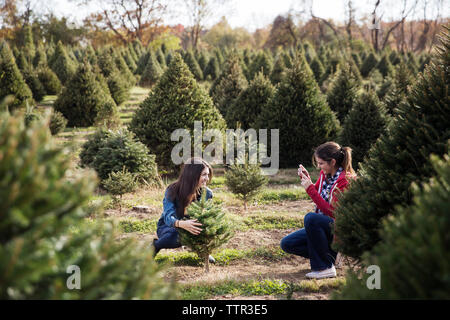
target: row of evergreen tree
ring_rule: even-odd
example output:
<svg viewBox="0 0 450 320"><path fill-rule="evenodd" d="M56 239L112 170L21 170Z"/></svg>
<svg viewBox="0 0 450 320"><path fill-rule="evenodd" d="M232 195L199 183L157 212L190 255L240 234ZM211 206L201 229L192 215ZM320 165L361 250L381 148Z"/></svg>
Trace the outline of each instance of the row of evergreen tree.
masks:
<svg viewBox="0 0 450 320"><path fill-rule="evenodd" d="M16 98L11 108L22 105L31 99L24 80L28 72L38 75L29 87L37 94L40 80L44 87L55 87L54 91L44 90L46 94L57 92L58 98L53 106L67 118L69 126L90 126L96 124L118 125L117 105L127 99L129 90L135 84L152 87L156 86L173 59L174 55L179 54L196 81L212 80L209 94L229 128L283 128L280 140L280 158L282 167L296 166L299 161L308 163L312 147L326 140L334 139L354 149L354 162L355 168L372 145L385 129L397 106L408 93L413 77L429 60L429 56L421 55L418 59L412 54L403 56L394 51L378 55L366 48L354 48L350 51L342 52L328 43L316 49L306 42L298 47L273 52L266 50L252 52L248 50L236 51L225 49L215 49L211 51L170 51L163 45L158 49L145 48L138 40L121 49L108 47L96 50L89 46L82 48L65 47L60 43L35 46L29 41L25 41L25 48L19 51L15 48L18 71L14 66L6 44L2 44L3 64L8 61L9 83L5 83L2 97L12 93ZM165 162L157 162L162 166L166 166ZM184 124L180 128L191 128ZM360 134L352 134L356 129Z"/></svg>

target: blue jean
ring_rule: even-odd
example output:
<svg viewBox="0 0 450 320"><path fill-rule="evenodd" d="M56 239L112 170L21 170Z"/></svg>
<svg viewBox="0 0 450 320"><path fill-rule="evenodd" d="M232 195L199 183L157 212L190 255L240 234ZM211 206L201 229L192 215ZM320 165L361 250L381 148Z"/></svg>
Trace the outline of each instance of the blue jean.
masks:
<svg viewBox="0 0 450 320"><path fill-rule="evenodd" d="M336 259L337 253L331 249L331 245L333 238L331 225L334 221L333 219L325 215L320 214L313 212L309 212L304 219L304 228L290 234L282 239L280 245L283 251L310 259L310 263L312 271L320 271L331 267L334 263Z"/></svg>
<svg viewBox="0 0 450 320"><path fill-rule="evenodd" d="M179 238L179 234L176 228L168 226L164 224L165 225L158 226L157 231L158 239L154 243L156 250L159 251L160 249L171 248L177 248L181 246L181 244Z"/></svg>

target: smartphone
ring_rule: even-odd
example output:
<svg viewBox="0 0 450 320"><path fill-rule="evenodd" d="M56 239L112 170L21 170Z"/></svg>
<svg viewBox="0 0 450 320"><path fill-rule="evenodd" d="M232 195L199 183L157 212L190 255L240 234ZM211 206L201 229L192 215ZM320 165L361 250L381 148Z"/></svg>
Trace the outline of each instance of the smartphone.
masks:
<svg viewBox="0 0 450 320"><path fill-rule="evenodd" d="M302 173L306 175L307 177L308 175L308 173L304 167L300 164L299 166L301 169Z"/></svg>

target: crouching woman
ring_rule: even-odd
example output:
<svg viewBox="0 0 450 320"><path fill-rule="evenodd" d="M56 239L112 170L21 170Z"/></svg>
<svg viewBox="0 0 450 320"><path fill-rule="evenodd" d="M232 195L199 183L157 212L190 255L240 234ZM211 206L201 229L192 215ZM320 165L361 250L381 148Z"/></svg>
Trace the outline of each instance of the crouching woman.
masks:
<svg viewBox="0 0 450 320"><path fill-rule="evenodd" d="M153 240L154 256L162 249L167 248L177 248L181 246L178 229L184 229L192 234L197 235L202 231L202 224L196 220L192 220L185 214L188 206L194 201L200 201L203 188L206 188L206 200L211 199L213 195L212 191L205 185L211 181L213 173L211 166L204 160L200 158L191 158L183 165L178 179L173 183L167 187L163 201L163 212L157 224L157 233L158 239ZM210 262L214 262L214 258L210 256Z"/></svg>
<svg viewBox="0 0 450 320"><path fill-rule="evenodd" d="M304 218L304 228L288 235L281 240L281 247L285 252L301 256L310 259L311 272L306 274L306 277L317 279L336 276L335 264L337 253L330 247L333 240L333 234L332 229L335 217L333 213L337 199L337 195L348 187L350 181L356 177L352 164L351 148L347 147L343 148L334 142L327 142L316 148L313 157L313 162L317 167L321 169L319 177L315 184L312 183L310 176L306 169L301 165L299 165L298 174L301 180L301 184L305 189L307 193L316 205L315 211L307 214Z"/></svg>

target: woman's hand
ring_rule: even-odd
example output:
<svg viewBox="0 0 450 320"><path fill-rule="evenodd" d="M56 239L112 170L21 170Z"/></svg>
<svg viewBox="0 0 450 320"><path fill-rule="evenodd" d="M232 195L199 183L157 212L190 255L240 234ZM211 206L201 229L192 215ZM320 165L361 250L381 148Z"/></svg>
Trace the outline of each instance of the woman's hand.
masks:
<svg viewBox="0 0 450 320"><path fill-rule="evenodd" d="M182 228L186 230L192 234L197 235L201 233L202 229L198 227L203 225L197 220L189 220L183 221L185 220L179 220L178 225L179 228Z"/></svg>
<svg viewBox="0 0 450 320"><path fill-rule="evenodd" d="M306 190L312 183L312 182L309 176L308 176L303 173L301 175L301 184Z"/></svg>
<svg viewBox="0 0 450 320"><path fill-rule="evenodd" d="M306 190L312 183L311 179L309 175L309 174L305 168L300 164L299 166L298 173L299 176L301 180L301 184Z"/></svg>

